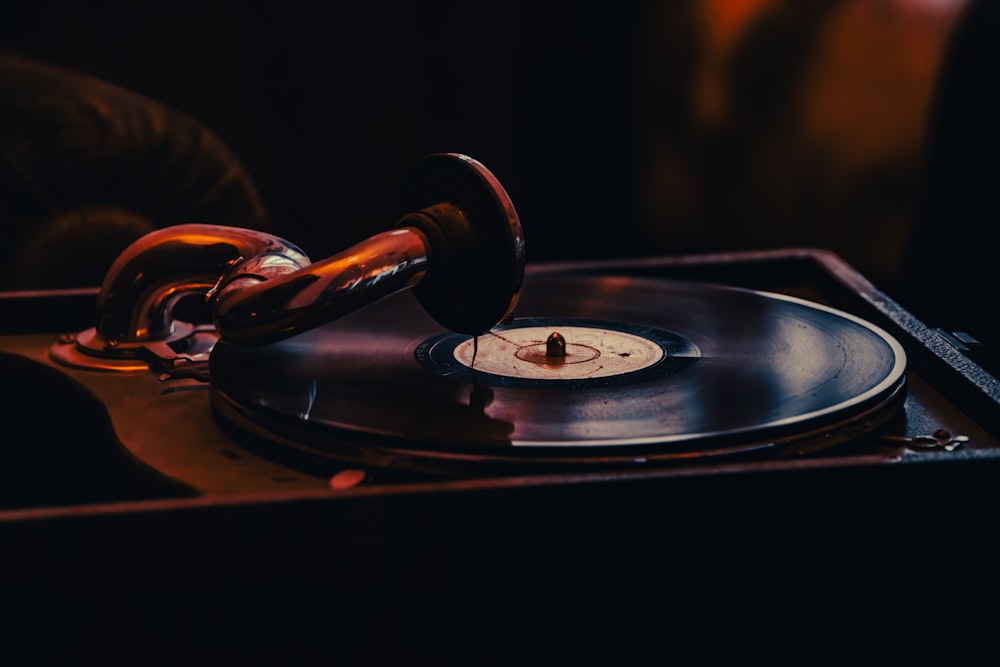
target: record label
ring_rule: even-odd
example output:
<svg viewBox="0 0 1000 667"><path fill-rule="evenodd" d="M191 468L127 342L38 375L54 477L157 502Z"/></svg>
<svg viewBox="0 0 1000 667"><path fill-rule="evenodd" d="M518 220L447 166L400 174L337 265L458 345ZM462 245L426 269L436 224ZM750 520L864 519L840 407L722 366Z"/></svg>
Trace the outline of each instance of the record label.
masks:
<svg viewBox="0 0 1000 667"><path fill-rule="evenodd" d="M415 357L436 374L448 376L464 375L479 382L504 386L570 388L637 382L684 368L694 363L700 354L695 344L679 335L651 326L596 320L525 318L495 329L477 338L452 333L436 336L416 348Z"/></svg>

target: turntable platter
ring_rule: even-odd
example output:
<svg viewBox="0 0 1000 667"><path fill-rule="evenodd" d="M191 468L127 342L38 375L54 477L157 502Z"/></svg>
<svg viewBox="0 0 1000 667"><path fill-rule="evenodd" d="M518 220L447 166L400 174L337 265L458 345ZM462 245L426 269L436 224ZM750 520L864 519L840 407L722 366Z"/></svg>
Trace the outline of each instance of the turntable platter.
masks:
<svg viewBox="0 0 1000 667"><path fill-rule="evenodd" d="M409 291L398 292L328 325L292 339L261 347L240 347L221 340L211 356L212 401L222 422L257 439L325 458L377 466L439 470L458 465L510 464L527 466L634 463L753 451L811 438L848 437L886 422L900 405L905 389L906 356L900 344L882 329L849 314L787 296L716 285L614 277L529 275L513 320L477 338L446 331L425 313Z"/></svg>

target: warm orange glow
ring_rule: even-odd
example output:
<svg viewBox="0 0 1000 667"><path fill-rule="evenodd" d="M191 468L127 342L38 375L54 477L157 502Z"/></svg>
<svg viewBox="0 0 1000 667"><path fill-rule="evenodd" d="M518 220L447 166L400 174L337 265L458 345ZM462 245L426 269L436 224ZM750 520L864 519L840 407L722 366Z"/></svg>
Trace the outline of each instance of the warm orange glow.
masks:
<svg viewBox="0 0 1000 667"><path fill-rule="evenodd" d="M702 5L702 9L706 35L707 49L710 54L721 55L729 53L740 34L751 20L761 11L775 4L777 0L705 0Z"/></svg>
<svg viewBox="0 0 1000 667"><path fill-rule="evenodd" d="M646 131L648 154L644 203L648 236L670 253L790 246L824 247L837 253L878 282L892 282L901 266L918 200L928 122L937 79L956 20L969 0L848 0L836 5L785 0L700 0L691 18L690 77L666 78L652 65L647 94L657 103ZM664 23L658 36L675 35L677 27ZM651 48L652 57L668 58L676 54Z"/></svg>
<svg viewBox="0 0 1000 667"><path fill-rule="evenodd" d="M893 2L851 2L831 22L803 96L802 113L803 132L847 163L862 163L902 156L914 159L921 146L933 83L957 3L939 3L897 0Z"/></svg>
<svg viewBox="0 0 1000 667"><path fill-rule="evenodd" d="M763 10L774 4L777 0L706 0L700 7L704 42L704 53L696 86L694 104L699 122L704 127L717 126L726 120L729 104L724 77L726 65L732 52L749 23Z"/></svg>

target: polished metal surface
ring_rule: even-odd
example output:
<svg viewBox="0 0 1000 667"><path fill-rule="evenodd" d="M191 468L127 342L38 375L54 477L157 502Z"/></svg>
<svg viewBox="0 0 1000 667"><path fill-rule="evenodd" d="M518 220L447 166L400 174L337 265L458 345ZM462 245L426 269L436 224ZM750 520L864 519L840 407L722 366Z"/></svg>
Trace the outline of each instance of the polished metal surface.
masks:
<svg viewBox="0 0 1000 667"><path fill-rule="evenodd" d="M185 224L157 230L141 238L124 251L113 264L103 282L98 298L96 332L103 344L111 348L124 344L169 338L174 331L173 308L182 297L193 295L204 295L229 271L234 271L245 265L252 266L263 280L308 266L311 261L299 248L281 238L254 230L203 224Z"/></svg>
<svg viewBox="0 0 1000 667"><path fill-rule="evenodd" d="M236 343L253 345L275 342L328 322L386 295L411 286L424 276L428 262L427 243L423 234L411 227L381 233L327 260L289 271L283 270L287 264L267 256L236 264L221 280L217 288L208 293L218 331L222 338Z"/></svg>
<svg viewBox="0 0 1000 667"><path fill-rule="evenodd" d="M525 244L517 213L502 185L488 169L476 160L460 154L432 154L418 163L400 189L398 228L377 235L325 261L294 270L291 263L277 263L269 273L258 267L270 268L271 256L239 263L227 271L209 297L220 337L239 345L260 345L280 341L331 321L399 290L412 287L429 315L448 329L469 334L481 334L509 316L518 300L524 271Z"/></svg>
<svg viewBox="0 0 1000 667"><path fill-rule="evenodd" d="M394 292L420 284L418 294L430 315L449 328L466 333L481 333L509 316L519 296L525 262L524 241L517 213L501 184L480 162L461 154L433 154L420 161L404 184L399 199L401 213L396 228L374 236L323 261L312 263L304 252L286 240L258 231L202 224L178 225L153 232L128 247L112 266L100 289L95 327L76 336L75 349L54 348L54 357L70 365L129 371L148 363L170 366L186 346L186 324L174 321L175 306L186 296L204 296L219 336L239 345L261 345L282 340L338 318Z"/></svg>

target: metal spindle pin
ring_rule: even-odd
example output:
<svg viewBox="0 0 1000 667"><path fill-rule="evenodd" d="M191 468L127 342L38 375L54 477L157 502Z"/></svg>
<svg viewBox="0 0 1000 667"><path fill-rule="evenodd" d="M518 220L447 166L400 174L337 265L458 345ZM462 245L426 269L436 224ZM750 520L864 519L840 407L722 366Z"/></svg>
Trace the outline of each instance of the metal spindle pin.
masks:
<svg viewBox="0 0 1000 667"><path fill-rule="evenodd" d="M546 358L562 358L566 356L566 340L559 332L552 332L546 340Z"/></svg>

